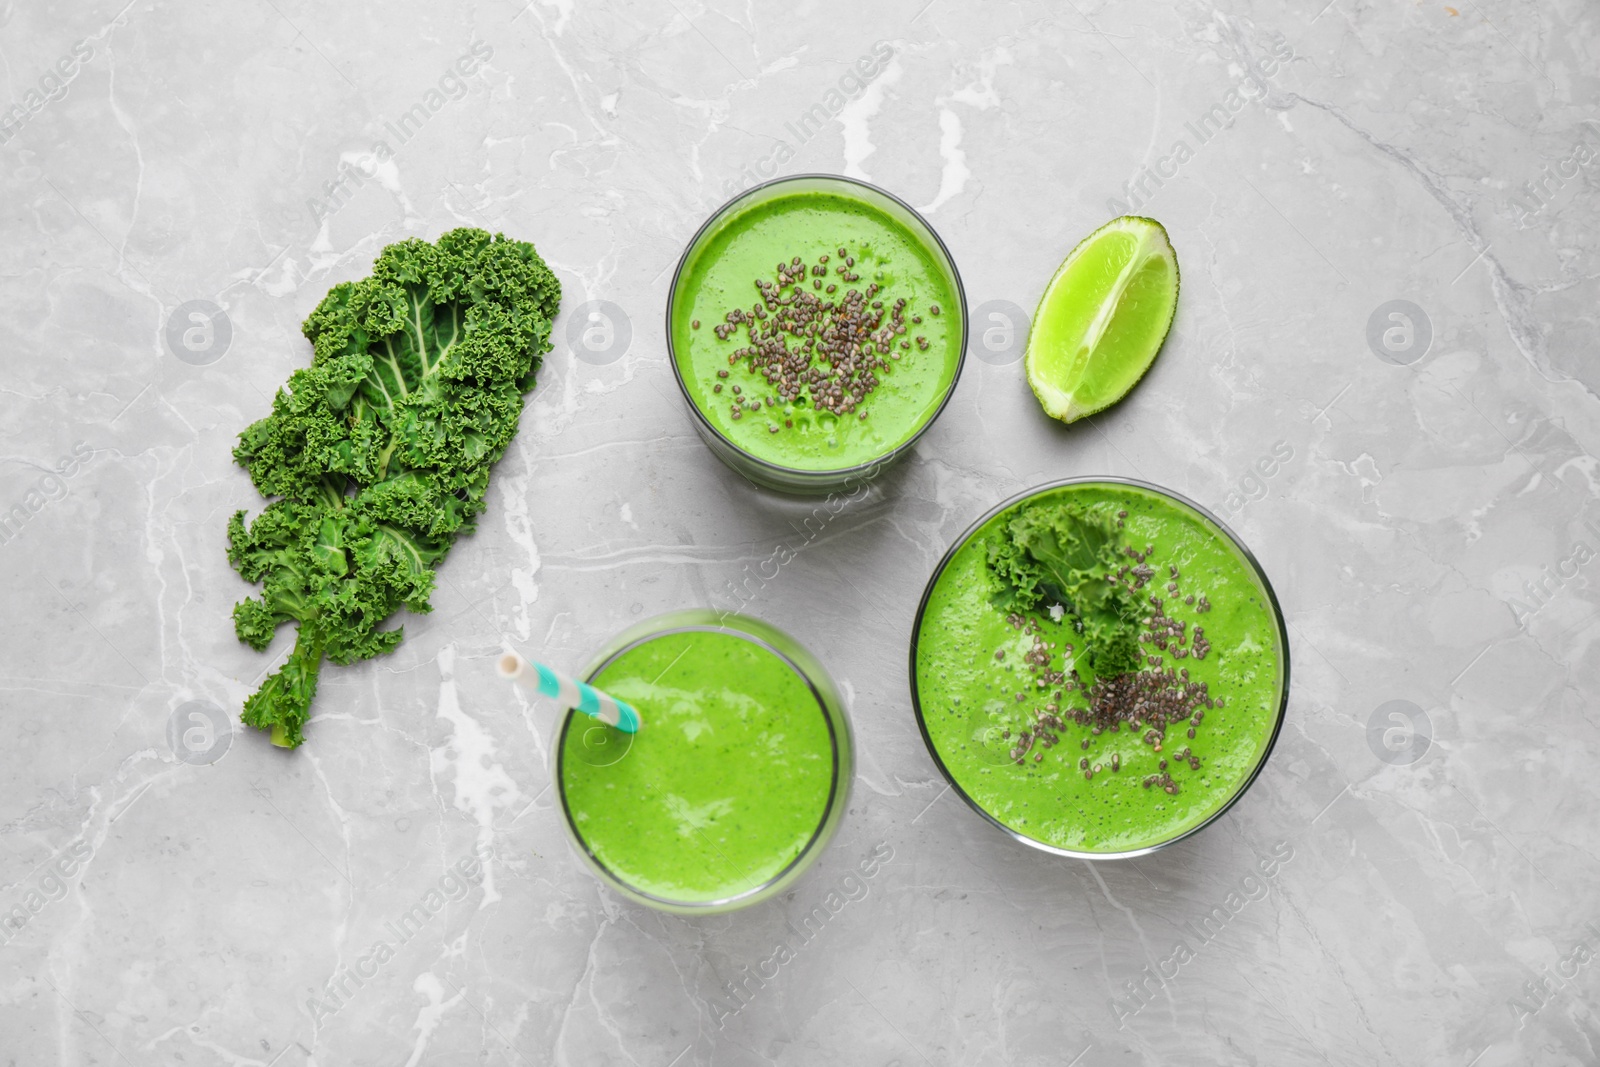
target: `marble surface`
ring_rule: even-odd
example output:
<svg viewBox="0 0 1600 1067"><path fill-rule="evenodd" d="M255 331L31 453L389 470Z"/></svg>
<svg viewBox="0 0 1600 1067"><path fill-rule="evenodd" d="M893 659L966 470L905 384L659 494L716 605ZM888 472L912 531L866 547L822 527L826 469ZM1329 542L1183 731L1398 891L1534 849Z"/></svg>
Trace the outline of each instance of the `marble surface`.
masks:
<svg viewBox="0 0 1600 1067"><path fill-rule="evenodd" d="M296 0L0 4L0 333L2 348L0 693L9 740L0 750L0 1064L591 1064L688 1065L1585 1064L1600 1060L1600 832L1596 832L1600 463L1596 458L1600 13L1582 2L1019 4L575 4L568 0L318 5ZM1000 497L1049 478L1104 473L1141 476L1224 513L1263 559L1287 611L1295 668L1287 726L1263 777L1223 821L1160 855L1114 865L1059 861L1007 841L947 793L912 724L904 643L924 581L949 541ZM325 672L308 745L289 755L230 725L243 698L288 649L258 655L235 640L228 612L249 591L224 560L226 516L262 503L228 452L308 351L297 326L333 282L362 276L386 242L479 225L535 241L567 286L557 340L476 535L454 548L433 603L392 657ZM504 641L575 663L632 620L716 599L785 544L796 554L750 605L813 648L848 692L860 750L850 811L829 853L785 898L716 920L668 918L609 895L569 855L548 785L551 709L508 694L491 669ZM727 193L760 177L808 170L863 175L921 207L955 253L979 319L973 354L949 408L909 459L811 537L812 504L757 494L698 441L666 367L660 319L680 246ZM1165 354L1128 402L1070 429L1041 417L1014 361L1025 314L1070 246L1124 205L1165 222L1183 263L1183 298ZM861 884L782 967L767 963L800 915ZM374 956L402 914L443 897L420 931ZM874 852L890 856L866 882L844 880Z"/></svg>

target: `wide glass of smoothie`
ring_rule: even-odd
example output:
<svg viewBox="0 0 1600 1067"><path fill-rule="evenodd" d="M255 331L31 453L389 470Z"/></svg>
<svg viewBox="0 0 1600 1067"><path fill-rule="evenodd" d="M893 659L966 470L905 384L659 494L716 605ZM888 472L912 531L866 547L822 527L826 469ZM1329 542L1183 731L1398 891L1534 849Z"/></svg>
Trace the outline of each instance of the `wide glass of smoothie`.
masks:
<svg viewBox="0 0 1600 1067"><path fill-rule="evenodd" d="M617 636L584 671L586 681L638 709L643 725L635 735L623 734L577 712L568 712L553 747L553 773L570 837L581 857L602 880L629 898L670 912L706 914L747 906L779 893L806 870L832 837L846 805L853 766L852 738L844 703L823 667L792 638L756 618L693 609L649 619Z"/></svg>
<svg viewBox="0 0 1600 1067"><path fill-rule="evenodd" d="M1142 855L1195 833L1227 810L1256 778L1274 744L1285 714L1289 681L1288 643L1282 615L1266 576L1252 555L1220 521L1192 502L1158 487L1130 480L1098 478L1064 481L1030 490L987 513L950 548L927 586L913 629L910 654L913 706L928 749L955 791L986 819L1026 844L1060 855L1094 859Z"/></svg>
<svg viewBox="0 0 1600 1067"><path fill-rule="evenodd" d="M967 323L964 292L954 262L938 236L912 208L875 186L837 176L805 175L771 181L739 195L713 214L686 248L671 285L666 312L670 360L700 434L719 457L756 484L786 492L819 493L853 486L905 453L939 414L954 389L966 353Z"/></svg>

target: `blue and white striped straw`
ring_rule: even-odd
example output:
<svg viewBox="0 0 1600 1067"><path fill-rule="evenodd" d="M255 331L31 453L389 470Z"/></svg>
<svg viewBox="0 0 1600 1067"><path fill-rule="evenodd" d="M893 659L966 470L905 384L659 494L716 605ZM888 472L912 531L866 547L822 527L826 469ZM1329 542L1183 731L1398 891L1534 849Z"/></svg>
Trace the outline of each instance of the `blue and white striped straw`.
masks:
<svg viewBox="0 0 1600 1067"><path fill-rule="evenodd" d="M497 662L500 675L554 699L564 708L572 708L627 733L636 733L642 724L637 711L630 705L544 664L528 660L517 654L508 652Z"/></svg>

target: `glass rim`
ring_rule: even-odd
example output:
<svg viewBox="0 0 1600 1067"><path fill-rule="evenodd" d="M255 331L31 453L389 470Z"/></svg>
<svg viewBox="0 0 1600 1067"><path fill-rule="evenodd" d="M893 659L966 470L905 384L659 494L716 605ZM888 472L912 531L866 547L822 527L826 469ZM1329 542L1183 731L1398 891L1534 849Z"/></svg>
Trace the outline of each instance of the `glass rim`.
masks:
<svg viewBox="0 0 1600 1067"><path fill-rule="evenodd" d="M681 394L702 428L745 460L776 475L821 479L846 479L888 464L908 451L927 432L943 412L953 395L964 369L970 337L969 311L963 281L953 255L935 228L916 209L895 194L868 181L826 172L810 172L771 178L733 195L708 216L685 245L670 281L665 310L667 354ZM953 375L935 409L905 441L869 461L845 467L818 469L790 467L759 457L730 440L709 419L692 398L677 359L672 326L678 283L693 251L716 223L728 216L738 203L772 187L810 180L826 180L860 187L887 199L902 208L926 230L953 279L962 318L962 328Z"/></svg>
<svg viewBox="0 0 1600 1067"><path fill-rule="evenodd" d="M830 817L839 792L842 762L838 732L825 696L800 664L761 636L728 627L708 624L675 624L629 641L584 673L585 681L591 683L598 674L624 654L656 639L678 633L706 632L724 634L753 643L778 658L805 683L827 727L832 761L828 793L816 826L801 849L789 863L762 882L731 896L701 901L688 901L659 895L640 888L616 872L599 857L578 828L567 799L564 780L565 739L574 721L581 718L586 724L596 720L573 709L569 709L555 738L555 784L565 823L569 832L586 857L605 878L641 898L674 909L726 909L765 891L786 877L816 849L830 823Z"/></svg>
<svg viewBox="0 0 1600 1067"><path fill-rule="evenodd" d="M913 620L909 645L909 678L913 710L922 739L939 772L958 796L984 819L1014 839L1030 847L1061 857L1097 861L1135 858L1148 855L1199 833L1226 814L1249 790L1267 764L1285 723L1290 687L1290 649L1284 612L1263 566L1236 532L1208 509L1180 493L1140 479L1111 475L1070 477L1036 485L1008 497L971 523L944 553L926 585ZM1215 526L1240 554L1255 575L1265 593L1279 636L1282 668L1277 709L1270 734L1255 763L1224 803L1195 825L1178 834L1146 846L1113 852L1090 852L1051 845L1011 828L985 809L961 785L944 762L928 730L920 698L917 674L917 653L923 620L934 589L954 557L984 525L1001 513L1029 499L1069 486L1095 484L1123 485L1143 489L1187 507Z"/></svg>

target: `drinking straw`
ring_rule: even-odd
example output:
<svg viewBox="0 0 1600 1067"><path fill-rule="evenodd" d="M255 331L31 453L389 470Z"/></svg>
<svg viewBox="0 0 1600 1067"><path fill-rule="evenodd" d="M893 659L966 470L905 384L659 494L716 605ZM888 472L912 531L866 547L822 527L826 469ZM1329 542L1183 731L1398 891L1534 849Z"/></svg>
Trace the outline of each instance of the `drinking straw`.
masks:
<svg viewBox="0 0 1600 1067"><path fill-rule="evenodd" d="M541 663L528 660L509 651L497 663L498 673L503 677L557 700L563 708L572 708L627 733L636 733L641 725L640 715L632 706L581 681Z"/></svg>

